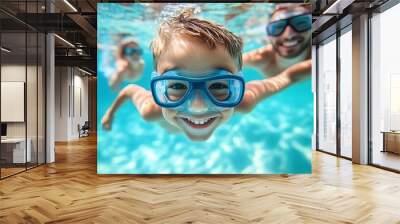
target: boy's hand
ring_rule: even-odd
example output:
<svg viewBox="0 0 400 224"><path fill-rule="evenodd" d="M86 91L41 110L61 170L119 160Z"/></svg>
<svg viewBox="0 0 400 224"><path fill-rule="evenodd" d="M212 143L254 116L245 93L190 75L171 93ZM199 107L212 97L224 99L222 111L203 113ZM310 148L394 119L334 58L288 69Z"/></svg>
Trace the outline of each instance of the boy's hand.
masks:
<svg viewBox="0 0 400 224"><path fill-rule="evenodd" d="M112 119L109 112L108 110L103 117L102 119L102 123L101 121L103 129L108 131L111 130L111 124Z"/></svg>
<svg viewBox="0 0 400 224"><path fill-rule="evenodd" d="M122 72L120 71L125 71L129 66L129 61L127 59L123 58L119 59L117 61L117 71Z"/></svg>

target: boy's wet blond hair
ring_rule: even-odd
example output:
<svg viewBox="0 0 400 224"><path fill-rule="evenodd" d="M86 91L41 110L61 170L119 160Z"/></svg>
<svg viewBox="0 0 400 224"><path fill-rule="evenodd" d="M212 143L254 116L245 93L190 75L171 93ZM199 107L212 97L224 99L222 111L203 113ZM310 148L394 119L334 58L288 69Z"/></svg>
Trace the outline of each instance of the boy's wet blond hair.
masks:
<svg viewBox="0 0 400 224"><path fill-rule="evenodd" d="M210 49L215 49L217 45L221 45L225 47L233 59L237 60L239 71L242 67L242 51L243 43L240 37L237 36L222 26L208 21L192 17L191 13L189 11L185 11L176 16L172 17L160 25L158 32L155 38L151 43L150 46L152 50L155 67L157 69L157 61L162 52L171 40L174 35L181 35L194 38L203 41L208 45Z"/></svg>

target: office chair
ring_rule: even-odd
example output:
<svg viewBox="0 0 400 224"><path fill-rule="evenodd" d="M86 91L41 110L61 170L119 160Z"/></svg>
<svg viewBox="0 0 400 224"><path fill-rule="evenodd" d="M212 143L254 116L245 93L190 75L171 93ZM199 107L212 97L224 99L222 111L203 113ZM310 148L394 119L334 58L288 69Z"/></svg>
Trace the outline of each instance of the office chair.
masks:
<svg viewBox="0 0 400 224"><path fill-rule="evenodd" d="M85 121L84 125L81 128L79 124L78 126L79 134L79 138L82 137L87 137L89 134L90 124L89 126L89 121Z"/></svg>

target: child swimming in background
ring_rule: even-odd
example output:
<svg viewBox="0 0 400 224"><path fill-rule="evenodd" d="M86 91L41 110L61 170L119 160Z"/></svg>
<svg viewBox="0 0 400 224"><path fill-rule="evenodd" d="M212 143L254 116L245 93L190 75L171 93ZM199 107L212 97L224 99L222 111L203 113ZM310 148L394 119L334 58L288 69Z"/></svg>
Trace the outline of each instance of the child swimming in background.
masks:
<svg viewBox="0 0 400 224"><path fill-rule="evenodd" d="M110 88L116 89L122 81L127 80L134 80L132 81L138 80L141 76L143 72L144 66L144 61L141 57L142 51L137 42L133 40L125 40L120 43L117 49L116 54L116 60L117 68L115 72L111 77L109 81Z"/></svg>
<svg viewBox="0 0 400 224"><path fill-rule="evenodd" d="M192 140L201 141L207 140L218 127L225 122L236 112L248 113L262 100L292 84L297 79L293 77L309 72L305 66L300 64L295 67L290 68L278 75L268 79L251 81L245 84L241 73L242 65L242 40L222 26L208 21L191 17L187 12L178 15L161 24L156 38L152 41L151 46L155 63L151 83L151 92L137 85L130 85L123 89L117 98L105 114L102 120L103 127L109 130L115 112L125 100L130 99L145 120L156 121L169 130L182 132Z"/></svg>

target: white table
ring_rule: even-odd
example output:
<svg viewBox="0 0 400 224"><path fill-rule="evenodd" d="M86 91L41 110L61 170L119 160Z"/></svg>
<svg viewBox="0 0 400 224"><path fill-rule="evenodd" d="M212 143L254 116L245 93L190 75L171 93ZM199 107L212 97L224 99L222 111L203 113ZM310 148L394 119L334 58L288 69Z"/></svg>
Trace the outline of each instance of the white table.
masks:
<svg viewBox="0 0 400 224"><path fill-rule="evenodd" d="M27 143L26 152L25 149L25 138L7 138L5 139L1 139L1 144L9 146L9 145L13 145L13 163L20 163L31 162L31 145L32 143L30 138L27 138Z"/></svg>

